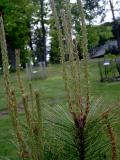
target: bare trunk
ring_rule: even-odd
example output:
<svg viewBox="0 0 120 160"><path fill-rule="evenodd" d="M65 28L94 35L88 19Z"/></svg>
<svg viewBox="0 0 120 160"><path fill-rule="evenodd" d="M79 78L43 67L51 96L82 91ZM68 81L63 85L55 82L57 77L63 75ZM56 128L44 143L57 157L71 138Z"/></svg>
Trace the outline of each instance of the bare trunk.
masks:
<svg viewBox="0 0 120 160"><path fill-rule="evenodd" d="M114 27L114 28L116 31L117 43L119 51L120 51L120 36L119 29L119 25L115 17L114 8L113 4L111 0L109 0L109 2L110 6L113 19Z"/></svg>
<svg viewBox="0 0 120 160"><path fill-rule="evenodd" d="M44 0L40 0L41 12L40 17L41 15L41 20L42 34L42 49L43 53L41 53L41 59L43 62L44 60L46 64L46 33L44 21Z"/></svg>
<svg viewBox="0 0 120 160"><path fill-rule="evenodd" d="M15 53L15 49L12 47L7 38L6 39L7 47L8 51L8 55L10 66L11 64L11 70L14 71L16 70L16 62Z"/></svg>
<svg viewBox="0 0 120 160"><path fill-rule="evenodd" d="M29 45L32 52L33 52L32 37L31 26L30 22L28 22L29 33L28 37L29 35Z"/></svg>

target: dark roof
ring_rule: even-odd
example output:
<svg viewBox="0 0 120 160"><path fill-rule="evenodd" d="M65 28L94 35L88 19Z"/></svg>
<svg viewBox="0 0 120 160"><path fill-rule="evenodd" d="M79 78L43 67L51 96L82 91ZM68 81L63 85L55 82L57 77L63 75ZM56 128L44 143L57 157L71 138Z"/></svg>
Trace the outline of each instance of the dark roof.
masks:
<svg viewBox="0 0 120 160"><path fill-rule="evenodd" d="M94 51L90 53L90 57L92 58L96 58L104 56L105 53L107 49L108 49L114 46L117 47L117 41L115 40L112 41L108 41L103 45L92 50Z"/></svg>

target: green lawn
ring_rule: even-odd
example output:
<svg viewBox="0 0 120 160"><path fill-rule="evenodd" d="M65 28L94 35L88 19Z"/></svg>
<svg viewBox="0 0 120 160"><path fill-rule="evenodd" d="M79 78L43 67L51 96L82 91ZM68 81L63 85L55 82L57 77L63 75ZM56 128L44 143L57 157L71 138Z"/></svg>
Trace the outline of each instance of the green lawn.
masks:
<svg viewBox="0 0 120 160"><path fill-rule="evenodd" d="M47 69L48 77L46 80L34 80L33 83L34 89L38 89L40 91L41 99L42 103L47 103L53 106L56 104L62 104L66 103L64 88L64 84L62 78L61 66L59 65L49 65ZM100 82L99 73L96 59L89 62L90 84L90 89L91 97L95 99L101 97L103 102L102 103L103 107L106 106L114 104L120 101L120 82L108 83L107 82L103 83ZM10 123L8 116L0 117L0 155L2 156L6 156L12 159L13 160L17 160L15 148L13 144L12 143L12 133ZM7 109L7 104L5 98L4 86L3 79L2 75L0 75L0 111L3 111L6 107ZM20 101L19 94L19 90L16 82L16 78L15 73L11 73L11 81L16 91L18 101ZM25 70L21 74L26 87L28 90L28 81L26 78Z"/></svg>

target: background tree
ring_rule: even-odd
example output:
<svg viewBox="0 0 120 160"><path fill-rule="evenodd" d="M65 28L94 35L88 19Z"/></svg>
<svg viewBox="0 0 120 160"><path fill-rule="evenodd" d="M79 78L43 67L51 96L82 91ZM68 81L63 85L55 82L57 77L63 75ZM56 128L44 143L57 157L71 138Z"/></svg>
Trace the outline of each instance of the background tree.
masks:
<svg viewBox="0 0 120 160"><path fill-rule="evenodd" d="M49 20L50 24L50 29L51 43L50 58L50 62L53 63L60 63L60 52L59 48L58 39L57 31L54 20L51 14L50 21ZM61 9L64 5L64 0L55 0L55 2L57 10L59 17L61 15L60 12Z"/></svg>
<svg viewBox="0 0 120 160"><path fill-rule="evenodd" d="M57 32L55 27L53 23L53 27L51 24L51 33L50 31L51 39L51 43L50 58L50 62L53 63L60 63L60 57L59 46Z"/></svg>
<svg viewBox="0 0 120 160"><path fill-rule="evenodd" d="M90 22L88 23L92 23L92 22L98 15L101 16L101 20L104 18L105 14L105 5L104 7L105 3L106 2L99 0L83 0L84 2L84 8L86 16L86 19Z"/></svg>
<svg viewBox="0 0 120 160"><path fill-rule="evenodd" d="M83 0L85 1L85 5L83 6L85 6L86 14L86 18L90 20L91 20L97 16L103 15L102 16L101 22L102 21L103 21L106 15L107 10L108 6L110 6L109 9L110 7L109 11L111 12L113 21L113 32L114 36L117 40L118 49L120 50L120 25L116 18L115 12L116 10L116 6L119 6L120 2L116 0L116 4L115 1L109 0L97 0L99 1L93 0ZM119 11L119 8L118 9Z"/></svg>
<svg viewBox="0 0 120 160"><path fill-rule="evenodd" d="M100 38L98 33L96 27L92 26L88 26L88 30L87 28L88 32L88 48L91 49L92 49L98 46ZM92 34L91 35L91 33L92 33Z"/></svg>
<svg viewBox="0 0 120 160"><path fill-rule="evenodd" d="M32 42L34 45L34 49L33 49L35 54L33 55L37 57L38 61L45 61L46 63L47 48L46 44L47 30L46 26L47 24L47 18L46 20L47 14L47 7L48 9L47 3L43 0L32 0L33 2L37 7L37 9L35 13L37 13L34 16L34 23L32 24L33 28L32 38Z"/></svg>
<svg viewBox="0 0 120 160"><path fill-rule="evenodd" d="M30 35L30 21L34 11L34 8L32 3L31 0L23 0L19 1L15 0L8 1L10 0L3 1L5 0L1 0L0 3L0 7L3 14L4 21L5 27L6 37L8 50L9 56L9 61L12 66L13 69L15 69L15 48L19 48L21 51L21 57L27 57L24 55L28 52L28 48L30 39L29 33ZM25 61L26 60L22 59L23 64L24 66Z"/></svg>
<svg viewBox="0 0 120 160"><path fill-rule="evenodd" d="M87 23L88 39L88 49L90 50L103 44L108 40L111 40L109 39L113 38L112 29L112 25L111 23L107 23L99 25L94 25L93 23L95 19L97 16L101 16L101 22L105 17L105 6L104 6L106 2L103 0L104 1L98 0L99 1L93 0L84 0L84 7L86 18ZM81 40L79 36L81 33L79 22L79 10L77 5L75 4L73 4L72 11L73 17L74 29L76 33L79 45Z"/></svg>
<svg viewBox="0 0 120 160"><path fill-rule="evenodd" d="M44 0L40 0L40 5L41 9L40 7L41 11L40 13L41 23L41 27L42 35L42 39L41 44L42 42L41 49L41 60L46 62L46 35L45 22L44 20L45 16L45 11L44 4Z"/></svg>
<svg viewBox="0 0 120 160"><path fill-rule="evenodd" d="M37 58L38 63L40 61L44 61L44 55L45 57L43 50L43 42L42 41L43 39L41 35L42 35L42 29L38 27L37 27L34 32L33 44L35 44L35 49L34 47L35 55L33 55L37 57Z"/></svg>
<svg viewBox="0 0 120 160"><path fill-rule="evenodd" d="M99 45L101 45L105 43L107 41L113 39L112 28L111 22L110 24L108 23L109 24L106 23L101 25L96 27L97 32L99 36Z"/></svg>
<svg viewBox="0 0 120 160"><path fill-rule="evenodd" d="M120 25L116 19L115 14L115 12L113 4L111 0L109 0L110 8L112 14L113 22L113 33L117 40L118 49L120 52Z"/></svg>

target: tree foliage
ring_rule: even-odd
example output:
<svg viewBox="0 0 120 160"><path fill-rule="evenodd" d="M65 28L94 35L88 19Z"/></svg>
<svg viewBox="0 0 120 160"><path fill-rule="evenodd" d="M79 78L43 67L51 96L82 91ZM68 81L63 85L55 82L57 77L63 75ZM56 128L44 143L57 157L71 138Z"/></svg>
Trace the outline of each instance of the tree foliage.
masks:
<svg viewBox="0 0 120 160"><path fill-rule="evenodd" d="M49 6L47 6L45 1L35 0L20 0L22 1L14 0L1 0L0 3L0 9L3 13L3 15L5 27L8 50L10 54L10 61L14 59L15 62L15 58L14 52L15 48L20 48L22 54L21 55L22 64L25 64L26 60L26 57L31 54L30 52L39 58L37 59L40 60L45 60L46 58L46 38L48 34L47 33L46 26L50 25L49 35L50 33L51 40L50 59L52 63L59 63L60 61L60 54L58 44L58 38L56 29L54 21L52 16L49 17L49 21L45 18L48 17L48 10ZM89 49L96 47L101 44L113 37L111 30L111 25L104 25L94 26L92 23L94 20L98 15L102 17L102 19L104 18L105 14L105 7L106 1L104 0L83 0L85 15L87 24L88 36L88 40L89 44L88 45ZM70 4L72 9L71 8L72 18L73 30L75 34L76 38L78 42L78 47L80 51L80 34L81 33L79 21L79 16L80 12L78 7L75 2L75 4ZM60 10L61 8L65 8L65 1L63 0L55 0L57 11L60 19ZM42 3L39 2L44 2Z"/></svg>
<svg viewBox="0 0 120 160"><path fill-rule="evenodd" d="M84 0L84 8L86 12L85 11L86 15L86 19L90 22L99 15L99 16L103 16L104 18L104 12L105 10L104 5L104 1L98 0Z"/></svg>
<svg viewBox="0 0 120 160"><path fill-rule="evenodd" d="M88 29L88 47L89 49L94 48L103 44L107 41L113 38L112 30L112 26L109 24L110 25L102 24L104 25L94 26L88 26L87 31Z"/></svg>
<svg viewBox="0 0 120 160"><path fill-rule="evenodd" d="M30 22L32 18L33 13L35 9L35 7L33 7L33 2L32 4L31 0L23 0L19 1L15 0L8 1L10 0L1 0L0 3L0 7L3 14L4 23L5 27L6 37L7 43L10 47L11 50L13 50L12 54L8 48L9 55L14 54L15 47L16 48L20 48L24 55L25 49L26 51L30 40L29 36L30 30Z"/></svg>
<svg viewBox="0 0 120 160"><path fill-rule="evenodd" d="M51 14L50 27L51 44L50 57L51 64L52 63L60 63L60 52L59 48L58 41L57 29L56 29L54 20ZM55 2L58 14L59 14L59 19L60 17L60 11L62 7L63 9L64 4L64 0L55 0Z"/></svg>

